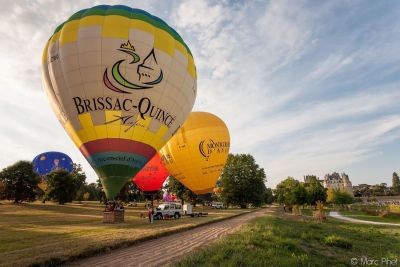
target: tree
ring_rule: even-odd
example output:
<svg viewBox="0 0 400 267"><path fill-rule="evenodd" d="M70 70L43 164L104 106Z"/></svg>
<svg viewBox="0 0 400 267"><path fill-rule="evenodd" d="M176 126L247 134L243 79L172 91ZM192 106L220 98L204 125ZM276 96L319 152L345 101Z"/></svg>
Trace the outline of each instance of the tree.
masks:
<svg viewBox="0 0 400 267"><path fill-rule="evenodd" d="M400 180L398 174L395 172L393 172L392 179L392 189L394 194L396 195L400 194Z"/></svg>
<svg viewBox="0 0 400 267"><path fill-rule="evenodd" d="M99 194L98 195L98 200L102 203L106 204L107 202L107 198L105 193L100 179L99 178L96 182L96 183L98 190Z"/></svg>
<svg viewBox="0 0 400 267"><path fill-rule="evenodd" d="M130 181L131 182L126 183L122 189L121 189L119 194L117 195L116 199L120 200L124 202L137 201L143 200L147 197L145 195L139 188L135 183ZM154 199L159 199L160 192L155 192L154 195ZM153 197L153 195L150 196Z"/></svg>
<svg viewBox="0 0 400 267"><path fill-rule="evenodd" d="M333 188L329 188L327 191L327 202L329 203L333 203L334 197L334 190Z"/></svg>
<svg viewBox="0 0 400 267"><path fill-rule="evenodd" d="M73 197L73 199L78 200L83 200L83 194L85 193L85 189L84 188L86 185L86 175L82 170L82 168L80 164L77 164L73 163L73 169L71 173L71 176L73 180L73 182L75 186L75 194Z"/></svg>
<svg viewBox="0 0 400 267"><path fill-rule="evenodd" d="M180 200L181 198L181 204L183 205L185 201L195 204L197 197L197 195L187 188L175 178L173 176L169 176L167 186L166 184L166 189L170 192L175 194Z"/></svg>
<svg viewBox="0 0 400 267"><path fill-rule="evenodd" d="M5 185L0 179L0 200L6 199L5 198Z"/></svg>
<svg viewBox="0 0 400 267"><path fill-rule="evenodd" d="M349 193L338 190L333 190L333 197L332 202L333 204L344 205L353 203L354 201L353 197L349 194Z"/></svg>
<svg viewBox="0 0 400 267"><path fill-rule="evenodd" d="M83 195L83 199L84 201L88 201L90 198L90 193L89 192L85 192Z"/></svg>
<svg viewBox="0 0 400 267"><path fill-rule="evenodd" d="M326 202L327 196L327 191L321 184L318 180L316 176L307 176L307 183L306 181L305 186L307 193L307 204L311 205L316 206L317 201Z"/></svg>
<svg viewBox="0 0 400 267"><path fill-rule="evenodd" d="M275 190L275 197L278 203L283 204L290 206L297 205L302 205L306 203L307 201L307 192L303 184L291 177L288 177L288 178L284 180L280 183L277 186Z"/></svg>
<svg viewBox="0 0 400 267"><path fill-rule="evenodd" d="M2 194L4 198L10 200L14 200L15 203L19 203L23 201L34 201L36 196L38 187L37 186L40 181L40 179L37 174L33 170L33 166L31 162L25 161L19 161L14 164L4 169L0 173L0 180L2 184L3 190Z"/></svg>
<svg viewBox="0 0 400 267"><path fill-rule="evenodd" d="M269 205L273 203L274 199L273 192L271 188L266 188L264 194L264 203Z"/></svg>
<svg viewBox="0 0 400 267"><path fill-rule="evenodd" d="M249 154L236 154L238 155L229 154L229 155L221 176L221 181L224 188L221 194L221 196L226 205L235 204L233 205L238 205L242 208L246 208L248 204L252 204L254 206L262 206L264 199L266 176L263 168L260 168L258 164L256 164L255 159Z"/></svg>
<svg viewBox="0 0 400 267"><path fill-rule="evenodd" d="M386 183L382 183L380 184L373 185L371 188L373 197L374 196L386 196L391 194L391 193Z"/></svg>
<svg viewBox="0 0 400 267"><path fill-rule="evenodd" d="M60 204L64 204L68 202L71 202L76 194L77 188L77 183L73 176L73 175L62 169L53 172L47 175L47 184L46 195L48 199L56 200Z"/></svg>
<svg viewBox="0 0 400 267"><path fill-rule="evenodd" d="M91 184L84 183L78 190L76 194L75 200L81 201L84 200L94 201L95 200L100 200L99 195L100 197L101 192L101 189L97 187L97 184L95 183L89 183ZM85 196L86 192L88 194ZM86 197L87 199L84 198Z"/></svg>

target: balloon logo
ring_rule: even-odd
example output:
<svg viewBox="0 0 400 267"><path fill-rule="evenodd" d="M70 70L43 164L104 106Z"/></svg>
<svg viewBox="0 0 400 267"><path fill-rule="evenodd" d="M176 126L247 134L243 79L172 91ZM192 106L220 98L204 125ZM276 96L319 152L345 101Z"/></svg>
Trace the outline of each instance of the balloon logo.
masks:
<svg viewBox="0 0 400 267"><path fill-rule="evenodd" d="M115 63L112 68L111 74L113 78L119 86L122 86L125 90L120 89L111 82L108 76L108 68L104 71L103 81L107 88L113 91L123 93L131 93L127 90L133 90L148 89L161 82L163 78L163 73L160 68L158 76L156 79L149 81L143 81L153 76L153 75L156 70L153 63L157 64L157 58L156 60L154 49L152 49L148 55L147 55L142 64L138 65L136 70L138 77L138 81L142 80L143 82L143 85L136 84L129 81L122 76L120 69L120 65L126 60L124 59L120 60ZM139 63L140 57L135 53L135 49L128 40L126 44L121 44L119 51L121 51L131 56L132 60L129 64Z"/></svg>
<svg viewBox="0 0 400 267"><path fill-rule="evenodd" d="M224 122L219 118L211 113L203 112L191 112L186 122L170 140L160 151L164 163L171 175L177 179L192 191L197 194L203 194L212 192L224 166L228 156L230 144L230 139L228 130Z"/></svg>
<svg viewBox="0 0 400 267"><path fill-rule="evenodd" d="M188 47L176 31L160 19L142 10L119 5L113 6L101 5L79 11L58 27L46 44L43 55L42 68L44 87L55 114L66 131L99 176L108 199L114 198L123 186L132 179L183 124L192 108L197 94L196 73L193 57Z"/></svg>
<svg viewBox="0 0 400 267"><path fill-rule="evenodd" d="M163 164L159 155L155 154L153 158L140 170L132 180L143 192L152 192L160 190L164 182L169 175L168 171Z"/></svg>

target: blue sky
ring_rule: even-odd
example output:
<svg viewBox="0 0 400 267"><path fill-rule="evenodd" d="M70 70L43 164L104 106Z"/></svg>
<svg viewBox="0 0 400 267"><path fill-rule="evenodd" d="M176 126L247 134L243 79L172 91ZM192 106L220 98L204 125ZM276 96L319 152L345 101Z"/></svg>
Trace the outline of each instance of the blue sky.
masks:
<svg viewBox="0 0 400 267"><path fill-rule="evenodd" d="M289 175L301 180L304 174L315 174L320 177L335 171L348 173L353 184L391 182L392 171L400 171L400 27L400 2L396 1L132 1L2 1L0 32L2 39L0 46L1 65L0 74L0 103L2 152L0 156L0 169L20 159L31 159L40 152L49 150L64 151L84 167L90 181L96 181L96 175L69 139L51 111L41 85L40 61L43 47L55 27L78 10L99 4L124 4L145 10L161 18L176 29L191 48L198 69L198 94L194 109L214 113L225 121L231 133L231 153L252 153L260 166L266 170L268 186L272 187Z"/></svg>

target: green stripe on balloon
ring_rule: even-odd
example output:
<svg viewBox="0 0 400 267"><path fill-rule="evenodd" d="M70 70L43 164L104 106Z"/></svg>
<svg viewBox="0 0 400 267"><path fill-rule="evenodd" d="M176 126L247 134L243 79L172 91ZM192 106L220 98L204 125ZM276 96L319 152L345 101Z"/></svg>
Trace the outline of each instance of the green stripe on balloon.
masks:
<svg viewBox="0 0 400 267"><path fill-rule="evenodd" d="M100 167L96 168L95 170L100 179L105 193L108 199L114 199L119 193L121 189L126 183L130 182L131 178L137 174L140 169L138 168L132 168L125 165L114 164L112 165L107 165Z"/></svg>
<svg viewBox="0 0 400 267"><path fill-rule="evenodd" d="M165 22L161 22L161 20L157 20L151 17L154 16L149 16L142 13L136 12L133 9L131 12L123 9L112 7L108 9L97 8L95 7L90 9L84 10L79 11L73 15L66 21L57 27L53 34L53 35L60 31L65 24L69 22L74 20L78 20L86 17L95 15L100 16L117 15L129 18L130 19L135 19L144 21L156 27L165 31L173 37L173 38L184 46L189 54L192 55L192 54L189 48L178 33L169 26Z"/></svg>

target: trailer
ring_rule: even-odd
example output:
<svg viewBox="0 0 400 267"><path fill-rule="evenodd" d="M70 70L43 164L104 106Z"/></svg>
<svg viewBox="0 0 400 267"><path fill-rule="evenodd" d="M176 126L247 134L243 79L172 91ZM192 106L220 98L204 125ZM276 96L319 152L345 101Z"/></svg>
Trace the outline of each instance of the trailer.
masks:
<svg viewBox="0 0 400 267"><path fill-rule="evenodd" d="M184 204L183 206L183 210L184 216L197 217L201 217L208 216L208 212L193 212L193 206L190 204Z"/></svg>

